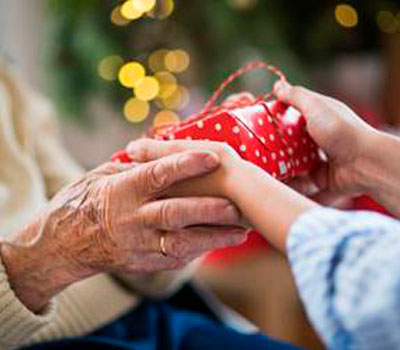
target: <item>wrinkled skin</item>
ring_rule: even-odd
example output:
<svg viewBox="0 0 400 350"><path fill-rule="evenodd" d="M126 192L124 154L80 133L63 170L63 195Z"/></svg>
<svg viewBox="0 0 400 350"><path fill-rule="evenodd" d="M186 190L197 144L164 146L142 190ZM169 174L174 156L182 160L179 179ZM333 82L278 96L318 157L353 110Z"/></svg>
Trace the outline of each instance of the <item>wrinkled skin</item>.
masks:
<svg viewBox="0 0 400 350"><path fill-rule="evenodd" d="M50 232L61 232L66 237L61 240L63 247L73 259L73 262L87 268L101 271L108 270L131 272L149 272L182 267L211 248L227 245L233 245L243 240L242 229L228 228L229 235L220 230L220 235L215 235L214 240L207 227L186 229L187 225L214 224L238 226L239 215L235 208L224 199L208 198L186 198L180 207L175 199L166 199L155 203L154 198L161 193L147 193L143 191L141 179L130 180L129 170L116 176L102 176L107 173L113 173L115 168L114 164L108 164L91 173L83 180L65 189L54 199L52 206L56 208L47 224L51 226ZM171 239L167 240L169 257L165 257L160 254L159 247L160 232L167 229ZM80 238L79 246L71 239L71 235ZM133 185L127 190L131 180ZM138 177L142 176L139 170ZM72 234L67 236L64 232Z"/></svg>
<svg viewBox="0 0 400 350"><path fill-rule="evenodd" d="M15 236L10 242L3 242L0 249L13 288L25 305L35 311L43 307L50 298L72 283L100 272L151 272L182 267L195 258L212 249L239 244L245 239L245 229L240 226L240 215L236 208L225 199L207 197L165 198L167 190L179 182L211 172L220 166L218 156L210 152L192 151L165 157L156 161L125 166L108 163L89 173L81 180L69 186L57 194L40 217ZM168 256L160 254L160 236L165 232L165 246Z"/></svg>

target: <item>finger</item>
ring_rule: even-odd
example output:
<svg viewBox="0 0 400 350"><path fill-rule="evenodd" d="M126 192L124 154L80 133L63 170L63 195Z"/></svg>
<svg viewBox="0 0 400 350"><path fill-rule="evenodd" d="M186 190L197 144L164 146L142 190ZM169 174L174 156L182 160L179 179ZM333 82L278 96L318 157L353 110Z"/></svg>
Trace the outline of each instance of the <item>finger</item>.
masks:
<svg viewBox="0 0 400 350"><path fill-rule="evenodd" d="M181 153L188 148L181 147L180 142L170 142L151 139L146 138L133 141L129 143L126 149L127 152L131 158L139 162L146 162L154 160L170 155L177 153Z"/></svg>
<svg viewBox="0 0 400 350"><path fill-rule="evenodd" d="M211 151L219 147L223 147L221 143L208 141L200 141L198 140L194 141L182 140L166 141L150 139L141 139L131 142L127 147L127 152L131 158L138 162L146 162L154 160L174 154L184 152L190 150Z"/></svg>
<svg viewBox="0 0 400 350"><path fill-rule="evenodd" d="M138 215L143 219L143 224L147 227L162 230L171 231L179 230L188 226L201 225L220 225L239 226L241 218L239 211L227 200L218 198L199 197L174 198L156 201L147 204L140 208Z"/></svg>
<svg viewBox="0 0 400 350"><path fill-rule="evenodd" d="M290 85L287 81L278 81L274 86L274 92L278 99L284 102L289 104L299 110L305 117L307 119L323 114L329 106L332 106L334 99L328 97L315 92L301 86L294 86Z"/></svg>
<svg viewBox="0 0 400 350"><path fill-rule="evenodd" d="M192 227L184 230L173 232L167 232L165 236L165 249L168 256L172 256L180 260L188 261L205 253L206 252L225 247L234 246L242 244L246 239L248 230L235 227Z"/></svg>
<svg viewBox="0 0 400 350"><path fill-rule="evenodd" d="M129 164L124 164L113 162L107 162L90 171L87 175L95 177L113 175L126 170L131 169L137 164L133 163Z"/></svg>
<svg viewBox="0 0 400 350"><path fill-rule="evenodd" d="M143 196L152 196L160 193L171 186L185 180L207 174L218 167L220 162L218 156L214 153L206 151L189 151L171 155L161 159L138 165L133 169L123 174L128 180L135 190L139 191ZM141 186L138 188L138 183Z"/></svg>

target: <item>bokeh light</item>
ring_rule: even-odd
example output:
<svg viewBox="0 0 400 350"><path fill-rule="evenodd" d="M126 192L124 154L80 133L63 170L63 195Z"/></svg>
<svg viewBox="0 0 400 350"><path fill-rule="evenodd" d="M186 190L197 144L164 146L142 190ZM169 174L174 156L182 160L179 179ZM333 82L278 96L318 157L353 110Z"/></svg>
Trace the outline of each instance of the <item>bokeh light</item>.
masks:
<svg viewBox="0 0 400 350"><path fill-rule="evenodd" d="M159 71L161 72L157 72L154 76L158 80L160 87L159 97L164 98L166 98L172 95L176 90L178 86L176 77L170 73L166 71Z"/></svg>
<svg viewBox="0 0 400 350"><path fill-rule="evenodd" d="M110 18L112 23L118 26L123 26L128 24L130 22L126 18L122 16L121 11L121 6L117 6L112 10Z"/></svg>
<svg viewBox="0 0 400 350"><path fill-rule="evenodd" d="M120 68L123 64L123 60L120 56L116 55L112 55L104 58L100 61L97 68L99 76L103 79L107 81L112 81L116 80L118 76L118 72Z"/></svg>
<svg viewBox="0 0 400 350"><path fill-rule="evenodd" d="M130 62L122 66L119 72L119 80L120 82L124 87L131 88L135 87L136 84L145 77L145 69L140 63L136 62Z"/></svg>
<svg viewBox="0 0 400 350"><path fill-rule="evenodd" d="M400 31L400 17L398 20L394 14L388 11L383 10L378 12L377 17L377 24L381 31L387 34L394 34L399 31Z"/></svg>
<svg viewBox="0 0 400 350"><path fill-rule="evenodd" d="M335 11L335 17L337 22L342 26L346 28L351 28L357 26L358 22L358 14L355 8L348 4L340 4L336 6Z"/></svg>
<svg viewBox="0 0 400 350"><path fill-rule="evenodd" d="M133 2L133 5L135 9L139 12L144 13L152 10L156 4L156 0L129 0Z"/></svg>
<svg viewBox="0 0 400 350"><path fill-rule="evenodd" d="M173 50L167 53L165 57L165 66L168 70L172 72L179 73L184 72L189 66L190 62L190 58L189 54L185 51L180 49L176 50Z"/></svg>
<svg viewBox="0 0 400 350"><path fill-rule="evenodd" d="M150 110L150 106L148 102L146 101L140 100L136 98L130 98L125 104L123 110L124 115L127 120L134 123L139 123L146 119L149 114Z"/></svg>
<svg viewBox="0 0 400 350"><path fill-rule="evenodd" d="M185 108L188 104L190 99L189 91L186 87L179 85L172 95L166 98L161 98L157 100L157 105L162 108L174 110L181 110Z"/></svg>
<svg viewBox="0 0 400 350"><path fill-rule="evenodd" d="M173 0L158 0L156 4L152 10L147 13L149 17L161 20L166 18L171 15L174 9L175 5Z"/></svg>
<svg viewBox="0 0 400 350"><path fill-rule="evenodd" d="M152 125L156 127L166 125L179 122L179 116L175 112L168 110L163 110L159 112L158 112L155 117Z"/></svg>
<svg viewBox="0 0 400 350"><path fill-rule="evenodd" d="M139 18L145 13L142 11L138 10L138 9L135 5L135 1L137 0L128 0L124 2L125 3L121 6L121 10L120 11L122 16L125 18L129 20L134 20Z"/></svg>
<svg viewBox="0 0 400 350"><path fill-rule="evenodd" d="M148 101L152 100L156 98L160 91L160 85L157 79L154 77L147 76L136 83L134 90L135 96L139 99L144 101Z"/></svg>
<svg viewBox="0 0 400 350"><path fill-rule="evenodd" d="M227 4L231 7L237 10L248 10L253 8L257 5L258 1L259 0L227 0Z"/></svg>
<svg viewBox="0 0 400 350"><path fill-rule="evenodd" d="M160 71L166 69L164 64L165 58L168 53L168 50L164 49L154 51L149 57L148 60L148 65L150 69L154 72Z"/></svg>

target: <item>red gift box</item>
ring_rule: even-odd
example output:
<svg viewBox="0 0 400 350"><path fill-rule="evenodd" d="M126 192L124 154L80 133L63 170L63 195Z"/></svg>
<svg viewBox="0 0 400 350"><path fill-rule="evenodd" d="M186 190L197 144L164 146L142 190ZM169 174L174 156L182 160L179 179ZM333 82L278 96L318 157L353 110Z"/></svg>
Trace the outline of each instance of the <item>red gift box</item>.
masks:
<svg viewBox="0 0 400 350"><path fill-rule="evenodd" d="M280 180L287 180L297 176L306 174L317 166L320 160L318 154L318 147L306 131L306 125L304 117L295 109L280 102L267 97L255 98L247 93L229 99L219 107L212 106L228 84L246 71L256 68L264 67L278 74L280 78L284 79L283 74L275 68L264 63L256 62L244 67L229 77L214 94L202 112L189 118L183 122L172 125L160 127L152 130L151 136L163 140L185 139L192 140L208 140L225 142L229 145L244 159L258 166Z"/></svg>

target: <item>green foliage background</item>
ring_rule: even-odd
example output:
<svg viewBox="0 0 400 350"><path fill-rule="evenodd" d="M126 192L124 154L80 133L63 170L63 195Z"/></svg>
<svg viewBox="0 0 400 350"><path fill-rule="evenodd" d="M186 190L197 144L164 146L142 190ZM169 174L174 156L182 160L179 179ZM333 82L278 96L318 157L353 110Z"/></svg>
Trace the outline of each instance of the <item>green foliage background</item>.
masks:
<svg viewBox="0 0 400 350"><path fill-rule="evenodd" d="M48 0L50 16L47 34L47 47L45 52L51 89L66 115L81 119L88 97L94 94L103 96L119 106L132 93L115 83L104 82L97 74L97 64L104 57L113 54L119 54L126 60L132 59L144 61L151 52L158 48L170 48L183 47L191 53L193 64L186 78L188 82L203 86L210 91L226 76L227 72L254 58L263 58L282 68L290 79L299 83L307 83L308 69L314 65L327 65L339 52L372 51L379 47L380 35L376 22L376 11L386 8L392 9L397 6L393 1L367 0L347 1L358 10L360 21L355 29L343 29L334 20L334 8L340 2L331 0L259 0L253 8L243 11L232 8L226 0L177 0L173 15L166 20L140 19L124 27L114 26L110 20L110 12L122 1L80 0Z"/></svg>

